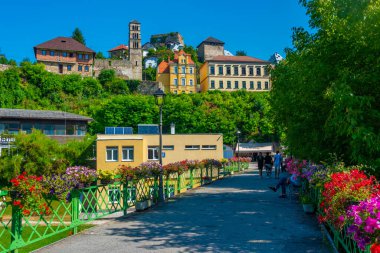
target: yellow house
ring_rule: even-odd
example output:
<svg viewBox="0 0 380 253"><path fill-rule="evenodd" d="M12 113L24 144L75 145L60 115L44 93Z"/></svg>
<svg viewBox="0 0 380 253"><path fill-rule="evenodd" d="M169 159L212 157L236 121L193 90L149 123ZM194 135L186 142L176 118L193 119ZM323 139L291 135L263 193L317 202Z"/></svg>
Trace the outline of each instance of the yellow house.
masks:
<svg viewBox="0 0 380 253"><path fill-rule="evenodd" d="M233 91L243 89L254 92L259 91L267 91L271 89L271 84L268 69L270 62L247 56L215 56L207 61L200 67L200 75L201 91L204 92L210 90Z"/></svg>
<svg viewBox="0 0 380 253"><path fill-rule="evenodd" d="M160 82L163 84L165 91L176 94L185 93L196 93L196 68L195 64L191 58L191 54L187 54L182 50L175 53L173 61L163 61L159 64L157 68L156 81Z"/></svg>
<svg viewBox="0 0 380 253"><path fill-rule="evenodd" d="M116 169L121 165L125 165L134 167L139 165L144 162L151 161L159 161L159 135L155 134L128 134L122 135L100 134L97 137L97 169ZM163 165L187 159L192 160L215 159L219 160L223 158L223 134L165 134L162 136L163 150Z"/></svg>

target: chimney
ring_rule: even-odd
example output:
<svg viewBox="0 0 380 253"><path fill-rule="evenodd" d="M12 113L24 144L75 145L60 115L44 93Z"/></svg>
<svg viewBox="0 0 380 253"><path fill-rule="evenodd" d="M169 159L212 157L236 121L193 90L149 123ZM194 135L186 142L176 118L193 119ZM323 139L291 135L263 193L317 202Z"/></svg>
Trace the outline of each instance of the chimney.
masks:
<svg viewBox="0 0 380 253"><path fill-rule="evenodd" d="M173 123L172 122L170 126L171 132L171 134L174 135L175 133L175 124Z"/></svg>

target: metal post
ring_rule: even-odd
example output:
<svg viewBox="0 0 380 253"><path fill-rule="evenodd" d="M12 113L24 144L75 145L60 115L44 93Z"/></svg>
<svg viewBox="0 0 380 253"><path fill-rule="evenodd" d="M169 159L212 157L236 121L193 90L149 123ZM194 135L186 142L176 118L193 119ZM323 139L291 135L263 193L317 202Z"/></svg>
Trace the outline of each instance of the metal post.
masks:
<svg viewBox="0 0 380 253"><path fill-rule="evenodd" d="M159 108L160 112L159 111L160 115L159 130L159 162L161 166L163 165L162 160L162 106L161 104ZM164 196L163 185L163 176L161 173L159 176L159 202L164 202L165 198Z"/></svg>
<svg viewBox="0 0 380 253"><path fill-rule="evenodd" d="M240 173L240 148L239 141L240 143L239 136L240 132L238 131L237 135L237 139L238 153L237 152L238 160L238 170Z"/></svg>

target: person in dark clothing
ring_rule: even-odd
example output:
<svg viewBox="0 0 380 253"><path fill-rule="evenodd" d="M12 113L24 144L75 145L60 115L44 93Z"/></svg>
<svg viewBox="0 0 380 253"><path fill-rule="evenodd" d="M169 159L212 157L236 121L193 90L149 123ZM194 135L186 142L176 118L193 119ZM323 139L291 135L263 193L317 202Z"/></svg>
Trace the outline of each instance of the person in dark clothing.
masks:
<svg viewBox="0 0 380 253"><path fill-rule="evenodd" d="M257 157L256 157L258 165L259 174L262 179L262 174L264 163L264 157L260 151Z"/></svg>
<svg viewBox="0 0 380 253"><path fill-rule="evenodd" d="M272 157L271 157L269 152L268 151L264 159L264 160L266 171L267 177L271 177L271 173L273 164L273 160Z"/></svg>

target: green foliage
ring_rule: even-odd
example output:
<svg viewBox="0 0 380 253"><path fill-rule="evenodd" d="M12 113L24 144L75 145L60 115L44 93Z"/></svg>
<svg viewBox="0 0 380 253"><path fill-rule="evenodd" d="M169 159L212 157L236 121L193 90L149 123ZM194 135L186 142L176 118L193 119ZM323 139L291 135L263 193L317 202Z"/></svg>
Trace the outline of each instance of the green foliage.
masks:
<svg viewBox="0 0 380 253"><path fill-rule="evenodd" d="M150 52L149 50L148 56L154 56L158 58L158 63L160 63L162 61L168 61L168 59L173 60L174 58L174 53L169 49L163 46L161 47L156 48L156 51L151 50Z"/></svg>
<svg viewBox="0 0 380 253"><path fill-rule="evenodd" d="M18 104L22 102L26 95L25 96L25 91L23 87L21 85L21 78L19 72L17 68L10 68L10 69L0 72L0 107L10 107L14 105L14 104Z"/></svg>
<svg viewBox="0 0 380 253"><path fill-rule="evenodd" d="M72 34L72 38L84 45L86 45L84 36L83 35L80 29L79 28L75 28L75 29Z"/></svg>
<svg viewBox="0 0 380 253"><path fill-rule="evenodd" d="M243 50L237 50L236 52L236 56L245 56L248 54Z"/></svg>
<svg viewBox="0 0 380 253"><path fill-rule="evenodd" d="M75 140L69 141L65 144L60 144L55 140L50 139L39 131L35 130L30 134L25 134L21 133L15 136L14 148L7 150L3 150L2 156L0 158L0 181L7 181L24 171L33 175L49 175L59 173L63 173L68 166L73 165L87 165L91 164L90 158L94 157L94 151L95 137L87 137L82 141L77 141Z"/></svg>
<svg viewBox="0 0 380 253"><path fill-rule="evenodd" d="M102 69L98 76L98 80L102 86L106 85L106 83L110 83L111 82L116 78L116 74L115 70L111 69Z"/></svg>
<svg viewBox="0 0 380 253"><path fill-rule="evenodd" d="M139 80L126 80L126 82L128 86L129 91L132 93L136 92L138 88L138 87L141 83L141 81Z"/></svg>
<svg viewBox="0 0 380 253"><path fill-rule="evenodd" d="M156 68L149 67L143 70L143 78L146 80L152 81L156 81Z"/></svg>
<svg viewBox="0 0 380 253"><path fill-rule="evenodd" d="M98 59L106 59L106 58L100 50L98 53L97 51L95 58Z"/></svg>
<svg viewBox="0 0 380 253"><path fill-rule="evenodd" d="M323 160L330 153L337 153L348 164L361 163L379 168L380 164L379 154L380 150L380 94L379 77L380 65L379 60L380 36L379 30L380 20L380 6L377 1L368 1L342 0L332 1L302 0L302 4L306 7L310 18L311 27L315 29L315 34L311 34L300 28L293 29L293 41L294 49L288 49L286 59L277 66L271 72L273 80L272 101L276 120L286 132L288 147L293 154L301 158L312 159L316 161Z"/></svg>
<svg viewBox="0 0 380 253"><path fill-rule="evenodd" d="M247 140L255 139L258 140L272 140L272 135L276 132L269 115L270 107L267 93L251 93L244 91L227 93L215 91L216 92L176 95L167 95L163 109L163 122L164 126L169 126L172 122L176 124L176 132L181 133L223 133L224 137L224 142L230 144L236 141L235 131L237 127L242 133L242 139ZM103 106L97 110L94 116L95 121L92 127L92 132L103 132L105 126L131 126L136 129L138 124L150 124L158 122L158 109L154 102L153 96L136 95L119 96L112 99Z"/></svg>

